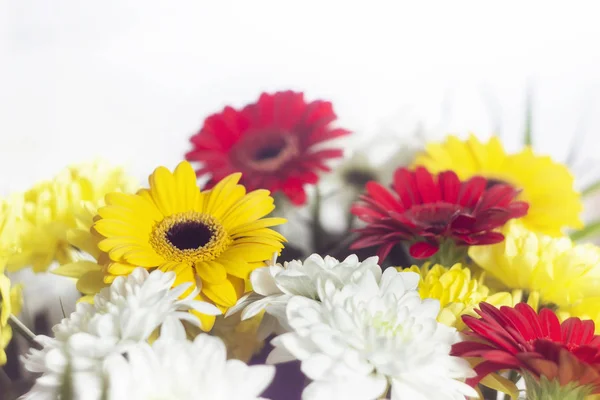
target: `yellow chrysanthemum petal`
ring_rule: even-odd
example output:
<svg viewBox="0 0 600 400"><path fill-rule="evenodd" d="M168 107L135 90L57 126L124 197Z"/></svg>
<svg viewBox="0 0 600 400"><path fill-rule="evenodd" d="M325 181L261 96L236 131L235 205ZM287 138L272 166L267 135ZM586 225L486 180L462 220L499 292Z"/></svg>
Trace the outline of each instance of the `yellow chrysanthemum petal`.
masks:
<svg viewBox="0 0 600 400"><path fill-rule="evenodd" d="M96 263L91 261L84 260L80 260L75 262L62 265L52 270L53 274L74 278L79 278L88 272L93 271L102 271L102 267Z"/></svg>
<svg viewBox="0 0 600 400"><path fill-rule="evenodd" d="M20 285L14 286L11 287L11 283L8 277L0 270L0 367L8 361L4 350L12 338L12 330L8 323L11 314L17 315L20 312L22 304L22 294Z"/></svg>
<svg viewBox="0 0 600 400"><path fill-rule="evenodd" d="M510 155L505 154L499 139L495 136L486 143L481 142L475 135L471 135L465 142L454 136L449 136L444 143L432 143L427 146L425 152L416 157L413 166L422 165L432 172L437 173L446 170L454 170L462 180L478 175L491 179L504 182L522 190L519 199L530 204L528 214L522 218L523 222L530 230L554 236L560 236L565 227L580 228L584 225L580 218L582 207L580 195L574 188L574 177L564 165L554 162L549 156L536 156L529 147L519 153Z"/></svg>
<svg viewBox="0 0 600 400"><path fill-rule="evenodd" d="M531 232L520 221L511 221L501 230L505 237L503 242L493 245L470 247L469 256L492 277L502 283L506 288L522 290L535 296L540 295L539 301L543 304L552 303L560 307L570 306L587 297L597 295L600 284L600 248L590 244L575 244L567 237L556 238Z"/></svg>
<svg viewBox="0 0 600 400"><path fill-rule="evenodd" d="M69 263L77 259L78 253L73 246L81 250L90 249L89 242L81 232L77 235L70 231L81 228L78 221L79 215L85 213L88 206L100 204L107 192L131 191L137 186L132 179L126 176L122 169L109 166L100 162L94 162L69 167L62 171L50 181L40 182L22 195L22 199L14 202L14 208L18 208L19 220L16 224L18 247L11 255L8 261L8 268L12 271L31 265L36 272L45 271L55 260L60 264Z"/></svg>
<svg viewBox="0 0 600 400"><path fill-rule="evenodd" d="M77 290L85 294L94 294L98 293L101 289L107 286L106 282L103 280L104 276L104 271L92 270L83 274L78 280L76 286Z"/></svg>
<svg viewBox="0 0 600 400"><path fill-rule="evenodd" d="M459 330L463 330L465 326L461 319L461 315L476 315L475 310L480 302L484 301L498 307L504 305L513 306L513 299L510 293L503 292L492 295L487 287L480 280L473 277L469 268L464 267L460 264L456 264L449 269L438 264L432 265L426 262L422 267L414 266L400 271L407 272L417 272L421 278L419 284L419 293L422 298L433 298L439 300L441 309L438 315L438 321L447 325L455 327Z"/></svg>

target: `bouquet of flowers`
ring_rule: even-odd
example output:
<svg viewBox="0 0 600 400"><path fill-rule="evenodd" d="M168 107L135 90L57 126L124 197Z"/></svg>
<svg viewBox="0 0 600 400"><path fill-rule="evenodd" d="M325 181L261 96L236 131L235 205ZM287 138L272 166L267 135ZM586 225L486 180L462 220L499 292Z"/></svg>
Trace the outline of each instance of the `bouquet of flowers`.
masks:
<svg viewBox="0 0 600 400"><path fill-rule="evenodd" d="M532 400L582 400L600 394L600 248L585 241L599 224L583 225L582 198L599 186L577 191L570 167L533 151L529 134L521 151L508 153L499 137L449 136L430 140L420 129L400 144L390 135L357 145L350 156L343 157L343 142L351 139L351 131L339 127L330 101L306 101L302 93L288 91L261 95L257 102L239 109L228 107L206 118L200 130L191 137L191 149L174 169L159 166L141 186L125 170L98 161L68 167L54 178L3 199L0 205L0 362L3 366L0 385L7 398L40 399L260 399L377 399L410 400L526 398ZM19 315L23 303L22 286L12 278L25 268L43 276L57 276L80 293L74 310L48 332L39 332ZM383 144L389 154L371 159L368 150Z"/></svg>

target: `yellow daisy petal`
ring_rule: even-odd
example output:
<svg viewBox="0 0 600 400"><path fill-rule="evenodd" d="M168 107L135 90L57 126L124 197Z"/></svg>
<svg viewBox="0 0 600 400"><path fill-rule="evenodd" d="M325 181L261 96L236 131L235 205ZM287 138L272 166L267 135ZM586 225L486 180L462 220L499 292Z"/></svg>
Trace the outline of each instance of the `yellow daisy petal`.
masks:
<svg viewBox="0 0 600 400"><path fill-rule="evenodd" d="M196 274L202 279L203 283L206 282L213 284L217 284L222 282L227 279L227 274L226 270L224 266L218 262L214 261L200 261L202 262L197 262L194 266Z"/></svg>

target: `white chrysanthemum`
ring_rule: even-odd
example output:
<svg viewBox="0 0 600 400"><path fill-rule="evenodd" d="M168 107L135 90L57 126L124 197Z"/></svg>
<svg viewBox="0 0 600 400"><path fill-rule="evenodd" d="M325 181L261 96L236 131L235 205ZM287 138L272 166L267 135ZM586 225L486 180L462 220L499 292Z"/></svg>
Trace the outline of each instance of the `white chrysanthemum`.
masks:
<svg viewBox="0 0 600 400"><path fill-rule="evenodd" d="M265 365L249 366L239 360L227 360L225 346L220 339L206 334L201 334L192 341L161 338L152 345L145 343L139 343L128 350L126 357L120 356L111 357L105 365L110 389L108 398L116 400L120 399L137 400L166 399L173 400L203 399L218 400L256 400L272 381L275 371L274 367Z"/></svg>
<svg viewBox="0 0 600 400"><path fill-rule="evenodd" d="M55 337L38 336L36 340L43 346L41 350L32 349L25 359L25 366L29 371L43 374L36 382L30 393L25 396L26 399L54 399L59 388L63 385L67 368L70 370L69 378L76 394L81 387L81 398L98 398L102 385L101 373L102 361L111 354L121 354L131 346L141 341L146 341L160 326L170 326L169 332L184 330L180 320L186 320L197 325L198 321L187 311L193 309L205 314L216 315L221 313L214 305L194 300L198 291L194 291L184 299L178 299L189 287L188 283L172 288L175 278L174 272L164 273L158 270L148 273L144 268L137 268L129 276L116 278L112 285L102 290L94 299L94 304L79 303L74 313L53 328Z"/></svg>
<svg viewBox="0 0 600 400"><path fill-rule="evenodd" d="M251 318L264 310L265 314L258 331L258 335L262 340L273 332L282 333L291 329L287 323L286 308L288 301L294 296L301 296L309 299L320 300L318 288L318 282L328 280L336 287L340 288L347 284L358 280L368 270L378 281L382 273L376 257L370 257L361 263L356 255L351 255L341 262L329 255L324 258L314 253L303 262L295 261L287 262L283 265L277 264L257 269L252 272L250 279L254 291L242 297L234 307L229 309L227 316L242 310L242 321Z"/></svg>
<svg viewBox="0 0 600 400"><path fill-rule="evenodd" d="M304 391L303 399L374 399L383 397L391 386L391 399L430 400L464 400L464 395L477 396L476 391L462 381L475 374L466 361L450 355L451 346L461 340L458 331L435 321L439 310L439 301L431 299L422 300L417 291L419 276L414 273L401 273L389 267L379 281L373 274L363 274L359 281L347 285L339 290L331 280L319 284L319 295L321 302L298 296L293 297L287 304L287 319L293 330L276 337L271 343L276 347L268 357L268 363L277 363L297 359L302 361L302 372L313 381Z"/></svg>

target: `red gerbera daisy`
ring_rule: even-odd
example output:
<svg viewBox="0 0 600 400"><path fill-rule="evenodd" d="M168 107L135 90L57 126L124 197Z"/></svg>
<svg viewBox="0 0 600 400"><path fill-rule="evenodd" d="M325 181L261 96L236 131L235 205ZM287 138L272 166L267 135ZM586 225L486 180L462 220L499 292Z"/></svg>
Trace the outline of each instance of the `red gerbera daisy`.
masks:
<svg viewBox="0 0 600 400"><path fill-rule="evenodd" d="M263 188L275 192L281 192L297 205L306 203L305 184L315 184L318 180L317 171L329 171L326 160L343 156L342 149L331 149L315 148L322 142L349 134L348 130L331 127L331 123L337 118L330 102L319 100L307 103L302 93L286 91L273 94L262 93L257 103L248 105L240 111L228 106L220 113L209 116L205 121L201 130L190 139L194 148L186 154L186 160L202 162L202 166L196 171L198 176L210 174L209 187L234 172L242 172L241 183L249 190Z"/></svg>
<svg viewBox="0 0 600 400"><path fill-rule="evenodd" d="M352 207L352 213L367 223L367 227L356 230L360 235L350 248L357 249L379 245L378 255L382 261L399 241L411 241L410 254L416 258L429 258L437 252L442 241L449 239L459 246L468 245L480 245L498 243L504 239L503 234L492 231L505 224L509 219L522 217L527 214L528 204L521 201L514 201L520 192L511 186L477 176L462 183L454 171L446 171L435 176L422 167L417 167L414 172L404 167L396 170L392 187L395 195L378 183L370 181L366 186L366 194L360 197L362 201Z"/></svg>
<svg viewBox="0 0 600 400"><path fill-rule="evenodd" d="M463 320L471 331L465 333L467 340L454 345L452 352L455 356L480 358L484 360L474 368L478 375L468 382L474 385L490 373L508 369L517 370L531 374L537 380L544 377L546 381L557 382L562 387L571 384L588 387L592 393L600 393L600 336L594 335L595 325L593 321L570 317L561 324L554 312L546 308L538 314L527 304L519 303L514 308L503 306L499 309L483 301L480 305L480 310L474 310L482 317L462 316Z"/></svg>

